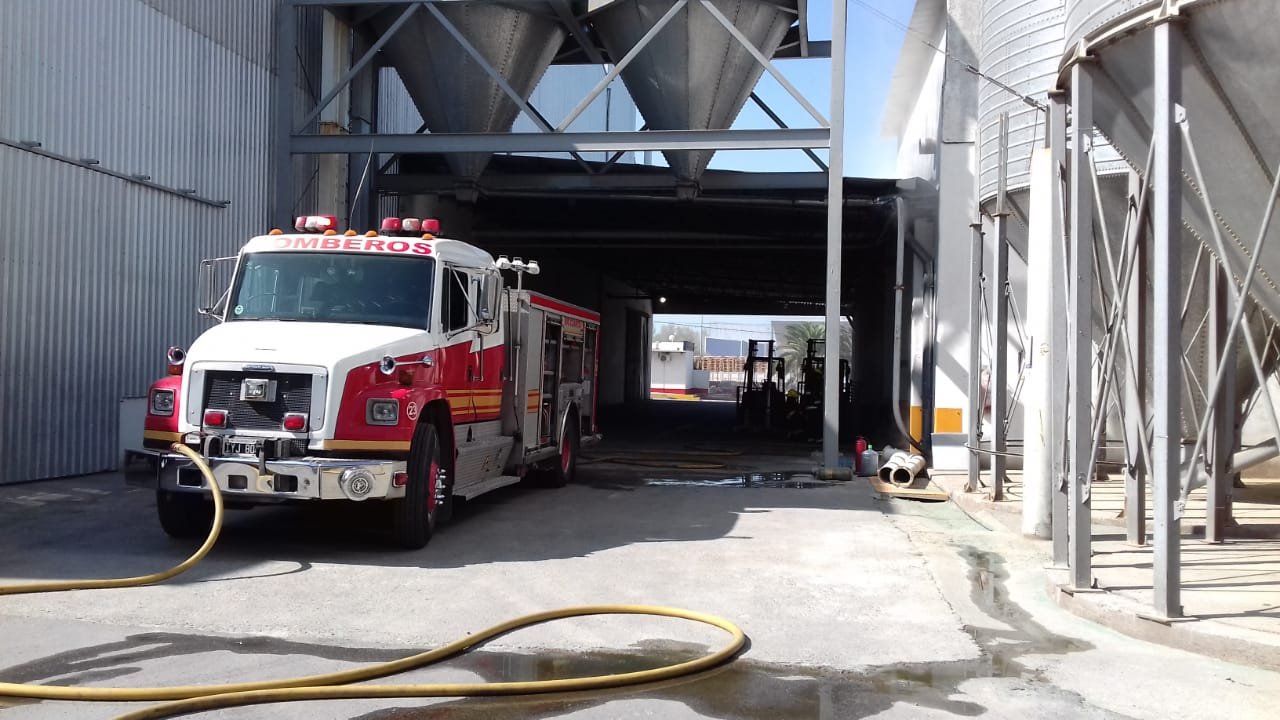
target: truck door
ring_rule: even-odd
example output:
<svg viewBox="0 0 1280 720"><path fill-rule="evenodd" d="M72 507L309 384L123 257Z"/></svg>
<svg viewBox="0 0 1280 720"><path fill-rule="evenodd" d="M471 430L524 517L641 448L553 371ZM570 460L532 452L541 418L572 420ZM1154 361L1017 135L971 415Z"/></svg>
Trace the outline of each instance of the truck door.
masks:
<svg viewBox="0 0 1280 720"><path fill-rule="evenodd" d="M503 388L502 374L504 349L497 309L498 293L500 278L497 273L481 270L469 270L471 306L476 315L475 335L469 360L472 395L476 421L491 421L500 419Z"/></svg>
<svg viewBox="0 0 1280 720"><path fill-rule="evenodd" d="M544 332L541 362L542 374L540 391L539 428L538 438L539 444L544 446L556 442L555 434L559 420L557 416L559 389L559 379L561 355L561 325L559 319L547 315Z"/></svg>
<svg viewBox="0 0 1280 720"><path fill-rule="evenodd" d="M443 363L441 374L454 425L472 423L476 418L476 407L474 399L474 380L476 369L474 346L477 338L469 296L470 284L468 274L462 269L446 266L443 273L443 291L442 330L444 334Z"/></svg>

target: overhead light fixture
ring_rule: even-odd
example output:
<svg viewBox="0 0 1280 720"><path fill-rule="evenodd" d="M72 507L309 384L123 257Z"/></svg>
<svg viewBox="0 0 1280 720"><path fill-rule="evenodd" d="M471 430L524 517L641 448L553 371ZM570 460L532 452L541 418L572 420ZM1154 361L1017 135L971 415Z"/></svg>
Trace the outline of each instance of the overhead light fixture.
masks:
<svg viewBox="0 0 1280 720"><path fill-rule="evenodd" d="M658 299L658 303L662 304L667 302L667 298L664 296L660 296Z"/></svg>

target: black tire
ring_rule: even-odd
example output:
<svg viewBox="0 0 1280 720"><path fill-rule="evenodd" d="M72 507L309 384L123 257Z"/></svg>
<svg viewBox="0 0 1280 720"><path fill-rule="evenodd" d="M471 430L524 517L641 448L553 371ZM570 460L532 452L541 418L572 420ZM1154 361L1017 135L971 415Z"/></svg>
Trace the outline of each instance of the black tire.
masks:
<svg viewBox="0 0 1280 720"><path fill-rule="evenodd" d="M575 477L580 445L579 423L576 417L569 417L561 439L559 455L553 460L554 466L545 475L545 486L555 488L561 488L574 481Z"/></svg>
<svg viewBox="0 0 1280 720"><path fill-rule="evenodd" d="M428 543L438 526L452 515L452 463L446 459L439 432L432 422L423 422L418 425L411 446L407 469L409 477L405 497L391 501L391 531L394 544L406 549L420 549ZM436 485L444 485L437 494Z"/></svg>
<svg viewBox="0 0 1280 720"><path fill-rule="evenodd" d="M206 537L211 529L214 515L213 503L202 494L194 493L177 492L160 489L156 492L157 512L162 529L171 537L183 539Z"/></svg>

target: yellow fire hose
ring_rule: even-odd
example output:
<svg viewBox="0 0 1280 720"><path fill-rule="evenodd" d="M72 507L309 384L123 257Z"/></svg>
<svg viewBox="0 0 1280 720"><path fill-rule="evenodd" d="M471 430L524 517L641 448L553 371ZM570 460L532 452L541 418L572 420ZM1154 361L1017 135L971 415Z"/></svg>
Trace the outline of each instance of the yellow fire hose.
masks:
<svg viewBox="0 0 1280 720"><path fill-rule="evenodd" d="M655 683L706 671L731 660L745 645L746 635L733 622L711 615L682 609L647 605L592 605L546 611L512 619L430 651L391 661L340 672L264 681L201 686L97 688L0 683L0 697L79 701L171 701L120 716L117 720L136 720L167 717L241 705L307 700L424 697L509 696L598 690ZM522 682L359 685L351 684L420 668L443 661L494 638L530 626L555 620L596 615L646 615L683 619L718 627L732 636L728 645L700 658L648 670L598 676ZM209 467L199 455L182 444L174 444L174 449L190 458L204 476L212 493L215 511L210 533L199 549L185 561L165 571L136 577L115 579L59 581L0 586L0 595L143 586L164 581L190 569L208 554L219 536L224 516L223 498Z"/></svg>

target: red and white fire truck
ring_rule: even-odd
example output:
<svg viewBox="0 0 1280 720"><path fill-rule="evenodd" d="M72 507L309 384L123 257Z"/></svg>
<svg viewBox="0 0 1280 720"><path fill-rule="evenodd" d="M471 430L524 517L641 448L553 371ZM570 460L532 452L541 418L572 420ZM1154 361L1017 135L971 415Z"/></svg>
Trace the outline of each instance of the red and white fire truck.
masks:
<svg viewBox="0 0 1280 720"><path fill-rule="evenodd" d="M433 220L387 218L380 232L338 234L333 216L299 217L294 233L274 232L251 239L236 257L221 259L234 267L226 292L212 292L202 311L220 320L185 351L175 347L168 352L169 373L150 388L142 449L126 452L125 469L128 482L155 488L160 524L171 536L194 536L207 532L213 512L203 475L182 456L166 450L175 441L199 450L207 459L230 507L298 500L386 503L388 529L397 544L415 549L426 544L436 527L449 518L456 498L471 498L530 476L555 486L573 479L580 444L596 440L599 314L522 288L524 274L538 274L537 263L494 257L467 243L438 237L439 224ZM216 261L205 261L203 279L212 288ZM517 273L517 288L504 287L503 270Z"/></svg>

